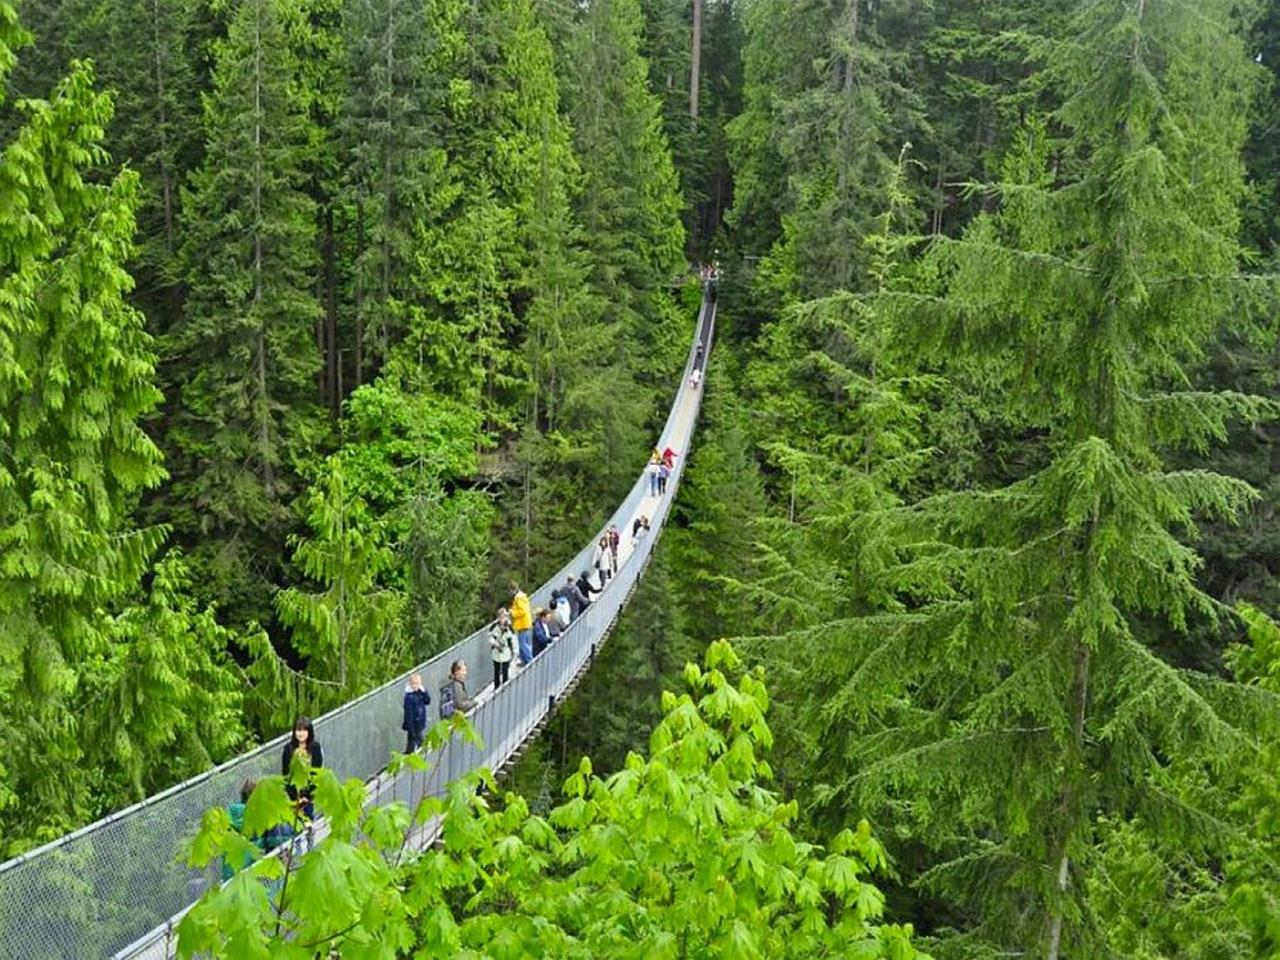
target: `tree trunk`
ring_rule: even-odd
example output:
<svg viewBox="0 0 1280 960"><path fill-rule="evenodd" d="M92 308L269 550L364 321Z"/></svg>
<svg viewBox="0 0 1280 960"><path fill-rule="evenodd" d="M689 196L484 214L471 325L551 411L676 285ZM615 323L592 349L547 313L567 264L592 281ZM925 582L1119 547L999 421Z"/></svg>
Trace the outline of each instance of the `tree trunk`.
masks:
<svg viewBox="0 0 1280 960"><path fill-rule="evenodd" d="M691 120L696 124L699 114L700 78L702 35L702 27L704 0L693 0L693 17L690 76L690 93L689 110Z"/></svg>
<svg viewBox="0 0 1280 960"><path fill-rule="evenodd" d="M340 414L342 400L338 384L338 367L339 359L337 329L336 243L333 207L328 205L325 215L324 256L324 295L325 313L324 320L325 338L325 394L334 417Z"/></svg>
<svg viewBox="0 0 1280 960"><path fill-rule="evenodd" d="M1070 884L1070 862L1069 848L1074 826L1080 823L1078 787L1088 776L1084 755L1085 744L1084 733L1088 705L1091 659L1091 647L1078 641L1074 654L1074 673L1068 706L1072 728L1070 755L1066 759L1066 777L1076 776L1063 787L1061 817L1066 820L1055 864L1051 864L1056 874L1057 898L1050 912L1045 960L1059 960L1065 912L1065 900ZM1093 550L1100 521L1101 500L1095 495L1083 550L1083 564L1090 567L1094 559Z"/></svg>
<svg viewBox="0 0 1280 960"><path fill-rule="evenodd" d="M254 57L254 155L253 190L254 229L253 306L258 322L257 337L257 399L259 410L259 443L265 493L269 500L274 497L274 479L271 452L270 423L270 408L267 389L266 338L265 321L262 316L262 287L263 255L261 225L262 221L262 142L261 9L255 22Z"/></svg>
<svg viewBox="0 0 1280 960"><path fill-rule="evenodd" d="M157 113L156 117L160 142L160 150L158 160L166 258L165 271L171 270L176 252L176 236L174 206L174 173L170 165L170 150L168 136L165 76L161 51L162 38L160 0L152 0L153 30L154 73ZM178 322L181 312L180 287L176 282L169 282L169 315L165 324L166 328Z"/></svg>
<svg viewBox="0 0 1280 960"><path fill-rule="evenodd" d="M932 235L939 235L942 231L945 203L945 155L940 150L935 187L935 203L931 227Z"/></svg>
<svg viewBox="0 0 1280 960"><path fill-rule="evenodd" d="M358 388L362 383L364 356L364 337L366 304L364 267L358 263L355 273L355 328L353 389ZM365 237L363 204L357 200L356 209L356 261L364 260Z"/></svg>
<svg viewBox="0 0 1280 960"><path fill-rule="evenodd" d="M1069 825L1064 830L1056 865L1056 876L1058 898L1050 917L1045 960L1059 960L1065 909L1064 904L1070 884L1070 865L1069 847L1072 831ZM1081 645L1076 653L1076 668L1072 691L1073 700L1072 711L1072 746L1076 761L1081 762L1084 745L1084 729L1087 707L1091 653L1089 647ZM1064 798L1066 806L1072 807L1079 801L1069 792Z"/></svg>

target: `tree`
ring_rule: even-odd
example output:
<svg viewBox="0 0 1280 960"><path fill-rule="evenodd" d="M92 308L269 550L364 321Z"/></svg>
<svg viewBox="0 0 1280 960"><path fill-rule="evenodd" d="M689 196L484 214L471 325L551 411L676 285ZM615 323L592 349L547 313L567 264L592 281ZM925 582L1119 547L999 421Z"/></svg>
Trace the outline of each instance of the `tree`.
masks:
<svg viewBox="0 0 1280 960"><path fill-rule="evenodd" d="M320 313L314 290L315 246L314 207L305 190L302 162L307 141L304 118L291 93L295 77L285 41L286 11L279 0L241 0L225 40L217 46L213 93L206 100L207 157L183 196L187 230L185 256L190 293L183 322L168 336L168 362L175 385L166 439L174 479L161 504L189 550L207 596L227 605L231 617L268 621L271 592L290 519L288 504L300 488L295 466L325 428L315 401L319 359L313 330Z"/></svg>
<svg viewBox="0 0 1280 960"><path fill-rule="evenodd" d="M867 295L894 316L889 356L980 373L1015 416L1044 435L1044 457L1006 487L950 492L877 512L893 550L875 585L884 598L878 610L859 612L838 625L843 643L831 645L832 623L811 630L801 661L822 787L817 800L832 811L853 802L896 811L906 830L932 851L932 866L916 880L960 907L954 951L1021 949L1045 958L1100 955L1107 949L1089 892L1103 817L1127 821L1189 851L1202 851L1244 824L1224 825L1212 794L1203 806L1176 788L1176 769L1209 770L1224 751L1249 753L1270 702L1176 668L1157 654L1156 638L1184 631L1190 615L1213 615L1215 605L1193 582L1198 559L1178 535L1194 532L1197 517L1232 517L1252 496L1245 484L1205 471L1181 472L1162 465L1166 450L1221 440L1230 417L1258 418L1266 405L1244 395L1185 391L1187 363L1195 362L1240 286L1236 279L1245 108L1252 80L1233 3L1177 6L1096 0L1077 12L1069 41L1053 48L1048 67L1063 96L1053 130L1030 120L1005 164L997 212L979 217L960 240L935 240L915 289Z"/></svg>
<svg viewBox="0 0 1280 960"><path fill-rule="evenodd" d="M355 314L355 387L377 374L404 333L404 305L415 301L410 285L417 229L437 212L440 199L450 189L446 154L440 146L434 119L445 98L440 76L429 70L434 58L444 55L437 47L440 38L429 33L428 5L421 0L347 0L343 18L347 59L346 96L339 125L342 154L347 157L343 199L355 234L351 292Z"/></svg>
<svg viewBox="0 0 1280 960"><path fill-rule="evenodd" d="M219 625L211 608L199 608L193 598L191 575L180 553L171 552L155 564L144 590L108 622L109 656L82 671L86 692L81 705L84 741L100 745L99 755L89 758L90 769L96 770L97 787L109 809L140 800L195 775L228 758L246 743L244 678L228 654L243 638Z"/></svg>
<svg viewBox="0 0 1280 960"><path fill-rule="evenodd" d="M322 478L341 463L346 501L362 500L362 533L371 548L390 553L390 560L376 564L365 592L388 591L405 607L404 624L409 630L407 654L419 662L456 639L460 612L477 611L492 511L485 492L467 486L477 468L476 439L479 434L481 413L475 408L426 393L407 392L384 377L355 391L347 402L343 424L343 444L320 471ZM382 673L396 669L389 660L380 666Z"/></svg>
<svg viewBox="0 0 1280 960"><path fill-rule="evenodd" d="M874 218L888 203L886 193L899 147L922 124L920 106L878 29L882 5L848 0L838 4L813 4L793 13L790 5L767 1L747 7L745 111L729 127L741 173L729 222L744 227L743 248L765 257L759 268L760 293L780 303L816 298L840 289L860 289L866 278L863 239L874 230Z"/></svg>
<svg viewBox="0 0 1280 960"><path fill-rule="evenodd" d="M183 278L180 190L187 176L197 165L202 144L197 50L198 8L191 0L107 0L69 26L77 49L94 57L103 83L115 93L116 113L107 134L113 155L139 171L141 188L138 218L139 251L132 267L138 282L135 299L157 334L165 332L181 319Z"/></svg>
<svg viewBox="0 0 1280 960"><path fill-rule="evenodd" d="M327 459L324 471L308 491L306 507L312 538L293 538L294 562L309 579L321 584L322 591L313 593L294 586L276 595L280 620L291 629L291 647L307 660L307 676L335 687L320 705L340 703L373 686L385 673L386 665L407 662L408 651L402 626L403 597L377 585L393 562L391 550L382 545L365 501L349 491L342 456L336 455Z"/></svg>
<svg viewBox="0 0 1280 960"><path fill-rule="evenodd" d="M7 743L0 781L0 820L6 837L24 838L73 823L89 808L92 774L77 771L83 718L68 706L79 695L80 669L105 654L109 641L102 610L124 599L135 586L164 531L131 527L129 513L140 493L162 479L159 453L137 423L160 399L153 382L153 353L140 315L124 301L132 283L123 266L131 255L137 179L127 172L92 183L108 161L101 144L112 113L109 98L94 90L92 69L78 62L48 100L19 101L22 119L0 158L0 303L0 425L5 451L0 470L0 622L4 629L0 647L0 733ZM26 38L10 5L0 2L0 73L7 74Z"/></svg>
<svg viewBox="0 0 1280 960"><path fill-rule="evenodd" d="M638 0L600 0L589 5L576 29L566 58L571 70L566 92L576 149L585 182L575 210L583 229L583 243L593 256L592 287L606 305L606 318L619 320L629 337L633 337L651 375L663 379L678 367L682 338L672 336L678 316L666 292L680 263L684 242L677 181L662 126L659 100L646 88L647 65L640 55L642 18Z"/></svg>
<svg viewBox="0 0 1280 960"><path fill-rule="evenodd" d="M450 786L447 800L427 798L412 812L397 804L361 815L362 783L339 784L330 770L320 771L315 805L330 818L332 834L287 871L279 859L260 860L205 896L181 922L179 955L258 957L291 945L302 957L367 948L456 954L569 957L695 956L804 958L827 955L916 960L911 929L882 921L883 899L866 874L886 867L884 854L865 821L838 833L824 847L799 839L792 831L798 808L769 792L767 693L758 672L742 674L733 650L720 641L707 654L707 668L685 667L690 695L663 694L664 717L651 738L649 760L632 752L624 768L606 780L594 775L586 757L564 786L565 800L546 817L531 815L525 801L509 793L495 806L476 794L479 785L497 789L489 772L474 773ZM252 853L252 844L231 829L225 810L209 810L192 851L195 864ZM246 811L245 834L252 835L293 817L280 777L261 782ZM407 856L405 838L419 824L442 815L444 848ZM441 723L430 734L434 746L446 741L452 730ZM269 897L264 881L282 880L278 894Z"/></svg>

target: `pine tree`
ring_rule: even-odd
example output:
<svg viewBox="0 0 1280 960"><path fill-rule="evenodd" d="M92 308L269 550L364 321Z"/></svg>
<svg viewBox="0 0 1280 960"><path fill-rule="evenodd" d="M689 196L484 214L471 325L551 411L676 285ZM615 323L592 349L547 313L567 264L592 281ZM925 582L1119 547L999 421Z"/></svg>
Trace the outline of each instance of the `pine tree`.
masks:
<svg viewBox="0 0 1280 960"><path fill-rule="evenodd" d="M319 312L314 292L315 245L313 204L304 191L302 163L306 139L305 121L292 95L294 74L285 40L286 11L279 0L241 0L226 39L217 48L213 93L206 100L207 158L184 195L189 294L184 321L169 337L169 365L176 383L166 437L174 479L163 504L189 551L202 587L237 617L268 619L271 589L290 519L287 506L299 488L294 466L314 442L320 420L314 401L319 361L313 331Z"/></svg>
<svg viewBox="0 0 1280 960"><path fill-rule="evenodd" d="M566 96L584 181L576 210L593 263L592 287L606 304L606 317L619 319L646 358L645 368L662 378L677 368L683 337L673 335L682 319L666 293L679 267L685 239L679 219L681 203L669 148L662 131L660 102L647 86L648 67L639 52L643 21L638 0L599 0L586 7L566 55L570 70Z"/></svg>
<svg viewBox="0 0 1280 960"><path fill-rule="evenodd" d="M874 219L887 204L886 191L894 170L894 158L905 139L923 122L917 97L902 80L903 71L880 33L880 20L890 14L878 5L849 0L836 4L809 4L796 11L793 4L769 0L747 7L746 28L744 112L728 126L739 173L729 222L739 231L739 244L752 254L765 257L758 267L758 293L779 304L818 297L840 289L861 289L866 279L863 239L875 229Z"/></svg>
<svg viewBox="0 0 1280 960"><path fill-rule="evenodd" d="M965 933L949 945L959 955L1014 949L1047 959L1105 955L1107 947L1089 891L1104 817L1130 821L1197 856L1230 833L1211 799L1200 805L1177 788L1177 768L1211 771L1220 755L1248 755L1256 726L1274 705L1177 669L1154 650L1161 634L1185 630L1189 615L1214 615L1214 603L1195 586L1196 554L1177 537L1194 532L1197 517L1233 516L1252 496L1246 485L1209 472L1168 470L1161 462L1166 450L1221 440L1230 416L1256 417L1265 407L1249 397L1186 390L1186 373L1238 292L1236 273L1245 107L1252 79L1235 4L1174 5L1093 0L1076 12L1070 40L1053 48L1047 62L1063 97L1053 141L1045 125L1029 122L1006 162L997 213L979 218L959 241L937 240L921 272L937 287L871 297L896 318L886 345L900 364L915 358L950 370L976 369L1011 411L1045 436L1045 457L1007 487L942 494L873 516L894 549L878 577L882 612L859 612L837 625L822 625L793 650L806 678L822 805L886 804L935 858L918 882L961 905Z"/></svg>
<svg viewBox="0 0 1280 960"><path fill-rule="evenodd" d="M427 32L432 19L425 0L347 0L342 19L347 59L346 96L339 125L341 152L347 159L343 193L354 249L350 295L355 315L354 387L366 382L380 370L403 335L405 306L415 301L410 282L416 251L416 229L439 213L440 195L450 189L445 154L439 145L436 118L446 96L438 76L431 71L432 57L439 57L438 38Z"/></svg>
<svg viewBox="0 0 1280 960"><path fill-rule="evenodd" d="M328 458L323 473L311 487L305 504L312 537L294 539L294 561L306 576L323 586L323 592L311 593L295 586L276 595L281 622L292 629L291 647L307 660L307 676L333 686L331 690L308 706L312 708L343 702L373 686L384 674L388 665L408 662L405 636L400 623L403 600L397 593L376 587L377 582L394 560L391 551L381 543L365 501L348 489L343 458L339 455Z"/></svg>
<svg viewBox="0 0 1280 960"><path fill-rule="evenodd" d="M47 100L21 101L16 133L0 157L0 409L5 452L0 473L0 637L0 734L7 745L0 768L0 832L19 843L39 830L69 826L88 809L94 774L76 765L83 754L84 714L70 705L85 698L89 667L107 654L109 628L101 612L130 594L162 537L161 529L132 529L128 516L140 493L163 479L159 453L137 424L160 400L153 382L153 353L140 315L125 303L131 282L123 266L132 254L137 178L127 172L96 183L107 160L102 144L111 115L110 99L94 90L92 69L78 62ZM0 3L0 75L9 73L26 38L9 3Z"/></svg>
<svg viewBox="0 0 1280 960"><path fill-rule="evenodd" d="M180 187L198 162L202 146L197 35L199 12L193 0L105 0L70 27L77 53L94 57L103 84L113 92L117 109L107 137L114 157L138 170L142 189L138 218L139 248L133 271L138 280L135 301L147 316L153 331L163 333L181 319L183 281Z"/></svg>

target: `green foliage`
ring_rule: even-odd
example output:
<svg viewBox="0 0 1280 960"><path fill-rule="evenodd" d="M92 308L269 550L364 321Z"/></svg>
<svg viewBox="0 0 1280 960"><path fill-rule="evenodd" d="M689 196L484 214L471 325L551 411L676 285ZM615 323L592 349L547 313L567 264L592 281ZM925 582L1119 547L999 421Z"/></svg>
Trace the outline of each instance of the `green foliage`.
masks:
<svg viewBox="0 0 1280 960"><path fill-rule="evenodd" d="M380 546L366 502L348 491L345 466L339 454L326 461L324 473L311 485L306 499L307 519L313 536L294 540L293 560L305 576L325 588L316 594L292 587L276 595L280 621L291 628L292 647L307 660L308 676L337 685L329 702L341 702L372 686L390 664L406 661L400 621L402 604L396 594L375 586L392 562L391 550Z"/></svg>
<svg viewBox="0 0 1280 960"><path fill-rule="evenodd" d="M0 427L5 453L0 469L0 534L4 558L0 573L0 733L6 740L0 821L5 837L30 836L37 827L64 826L86 808L91 776L66 774L80 756L81 712L70 707L79 697L80 670L105 655L111 644L104 609L128 597L162 538L160 529L132 529L128 514L140 493L162 480L159 453L137 423L160 399L153 383L153 353L140 315L124 302L131 282L123 266L130 256L137 178L125 172L102 184L90 181L108 161L101 144L112 111L109 99L94 90L92 69L79 63L47 100L18 102L24 120L0 157ZM0 5L0 67L11 68L24 37L10 5Z"/></svg>
<svg viewBox="0 0 1280 960"><path fill-rule="evenodd" d="M70 17L65 29L80 55L93 57L103 85L113 92L116 110L107 132L107 144L115 159L139 172L138 248L130 269L138 283L133 300L148 317L153 331L164 332L180 319L183 274L180 193L186 173L194 167L202 150L198 41L199 7L189 0L83 0L84 9Z"/></svg>
<svg viewBox="0 0 1280 960"><path fill-rule="evenodd" d="M83 670L85 683L92 691L82 709L85 717L80 737L100 746L105 755L95 760L106 781L97 788L114 805L143 798L226 759L246 742L243 680L227 653L240 638L217 623L212 610L198 608L192 596L190 572L182 556L174 551L156 563L146 592L123 610L110 624L110 657Z"/></svg>
<svg viewBox="0 0 1280 960"><path fill-rule="evenodd" d="M798 8L781 0L760 0L745 6L744 110L727 128L739 178L728 222L740 231L739 242L752 253L764 255L757 274L757 294L782 304L859 286L868 266L862 241L873 229L875 214L886 205L896 140L921 121L914 89L904 83L879 32L882 5L856 2L804 4Z"/></svg>
<svg viewBox="0 0 1280 960"><path fill-rule="evenodd" d="M606 316L618 320L635 337L649 372L665 374L676 369L682 337L672 335L678 318L666 291L679 264L684 243L677 180L661 124L660 102L647 88L647 66L639 51L643 22L638 0L600 0L587 6L565 56L571 72L566 94L584 184L576 206L585 242L592 255L591 285L606 304Z"/></svg>
<svg viewBox="0 0 1280 960"><path fill-rule="evenodd" d="M467 488L463 482L477 470L476 442L481 411L427 394L409 394L384 379L355 391L348 402L344 444L337 454L347 471L351 492L370 504L370 534L395 556L392 564L376 573L380 584L404 596L413 660L422 661L454 640L459 626L458 612L479 608L477 596L488 546L485 535L492 518L491 504L482 491Z"/></svg>
<svg viewBox="0 0 1280 960"><path fill-rule="evenodd" d="M0 404L5 453L0 485L4 549L0 609L5 639L0 648L0 729L8 747L0 767L0 823L9 853L223 759L243 738L238 677L225 652L232 638L189 598L190 579L181 560L173 555L150 568L164 530L133 527L129 516L141 493L163 479L159 453L138 425L161 398L154 385L154 355L140 314L125 303L132 283L124 267L131 257L138 180L129 173L103 178L107 157L102 145L112 111L110 99L94 90L90 67L77 63L47 101L21 101L22 123L0 160L0 257L5 263L0 291ZM23 37L9 6L0 4L0 68L10 68Z"/></svg>
<svg viewBox="0 0 1280 960"><path fill-rule="evenodd" d="M1235 519L1254 496L1245 484L1206 470L1178 471L1161 464L1169 449L1207 449L1236 417L1250 423L1271 412L1264 399L1183 388L1230 303L1251 301L1236 272L1244 108L1253 82L1231 4L1183 8L1096 2L1079 11L1070 26L1073 41L1049 48L1046 74L1063 103L1050 125L1029 120L1007 156L991 214L979 216L959 240L938 238L910 270L870 271L860 290L802 310L773 330L757 391L799 453L764 445L795 476L803 463L814 503L845 496L856 509L822 511L803 533L788 529L754 596L773 599L771 617L793 615L785 653L804 742L817 750L804 771L819 815L840 816L851 807L880 811L928 854L913 878L919 892L943 898L960 928L939 947L958 957L1019 949L1045 957L1217 952L1240 941L1237 930L1196 929L1196 909L1224 898L1204 859L1249 836L1250 825L1211 784L1224 756L1252 764L1265 706L1159 658L1154 639L1183 634L1190 618L1213 618L1217 607L1194 583L1200 561L1185 543L1202 519ZM942 384L999 405L1033 456L1011 466L1012 482L984 489L915 488L921 450L920 416ZM1103 916L1118 908L1113 887L1142 896L1160 883L1177 892L1177 907L1152 918ZM800 373L831 389L823 403L808 403ZM869 483L840 471L868 455ZM887 370L895 393L867 389ZM870 264L884 246L873 239L863 250Z"/></svg>
<svg viewBox="0 0 1280 960"><path fill-rule="evenodd" d="M292 66L285 40L288 11L281 0L241 0L224 41L217 44L213 95L206 99L206 159L183 196L187 228L185 253L190 288L184 320L168 336L169 367L176 380L166 438L173 480L160 506L188 548L205 596L227 606L227 614L238 621L269 620L273 565L291 522L287 506L300 487L295 466L315 443L317 430L314 383L320 366L313 333L319 313L311 278L315 265L313 205L303 190L304 117L292 91Z"/></svg>
<svg viewBox="0 0 1280 960"><path fill-rule="evenodd" d="M887 863L866 822L839 832L824 847L802 839L793 831L798 808L769 792L767 693L759 671L743 673L733 649L719 641L708 651L705 669L686 665L687 695L663 694L664 717L652 735L648 760L632 752L621 771L603 780L585 757L564 785L564 800L546 817L532 815L523 799L510 794L494 805L477 788L495 788L490 774L481 770L451 785L446 799L426 798L413 813L397 805L360 815L360 783L339 784L330 770L320 771L315 806L331 819L332 833L299 861L260 860L202 899L181 922L179 955L225 957L400 956L412 951L459 956L643 957L692 955L728 958L842 956L891 960L925 959L913 948L911 927L883 922L883 898L868 877ZM253 851L230 830L225 812L209 811L191 853L196 865ZM251 836L295 816L272 777L249 804L243 831ZM439 815L444 849L410 855L406 842L414 830ZM430 732L435 745L451 735L443 723Z"/></svg>
<svg viewBox="0 0 1280 960"><path fill-rule="evenodd" d="M355 387L380 369L404 333L404 311L415 299L411 287L417 230L439 214L440 194L457 189L448 176L447 158L438 141L436 111L447 94L443 78L430 70L443 39L427 31L437 25L437 13L457 4L419 0L347 0L343 10L343 35L346 60L345 98L338 126L342 155L345 159L342 199L355 234L351 269L352 299L355 312L354 351Z"/></svg>
<svg viewBox="0 0 1280 960"><path fill-rule="evenodd" d="M1234 914L1248 935L1251 951L1243 954L1259 960L1273 960L1280 955L1280 827L1280 733L1276 729L1275 700L1270 701L1272 726L1260 756L1238 773L1235 812L1255 826L1246 841L1237 845L1227 863L1227 885ZM1244 605L1238 611L1247 624L1249 642L1232 650L1232 665L1237 679L1275 695L1280 695L1280 626L1260 611Z"/></svg>

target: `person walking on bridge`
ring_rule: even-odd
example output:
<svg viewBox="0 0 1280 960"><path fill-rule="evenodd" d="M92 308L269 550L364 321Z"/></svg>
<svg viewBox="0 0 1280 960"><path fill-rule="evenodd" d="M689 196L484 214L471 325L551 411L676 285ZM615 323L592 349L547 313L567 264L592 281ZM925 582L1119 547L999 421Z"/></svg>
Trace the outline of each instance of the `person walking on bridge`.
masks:
<svg viewBox="0 0 1280 960"><path fill-rule="evenodd" d="M573 618L570 601L563 589L558 588L552 592L551 606L553 619L560 632L567 629Z"/></svg>
<svg viewBox="0 0 1280 960"><path fill-rule="evenodd" d="M529 598L514 580L510 585L513 597L510 608L512 621L512 629L516 632L521 666L526 666L533 660L532 643L532 613Z"/></svg>
<svg viewBox="0 0 1280 960"><path fill-rule="evenodd" d="M465 682L467 675L467 666L464 660L455 660L451 666L449 679L441 691L441 702L440 709L442 718L447 719L455 713L466 713L475 707L475 700L469 696Z"/></svg>
<svg viewBox="0 0 1280 960"><path fill-rule="evenodd" d="M588 597L571 574L566 577L566 582L562 590L562 595L567 599L569 606L570 620L576 620L586 609L590 603Z"/></svg>
<svg viewBox="0 0 1280 960"><path fill-rule="evenodd" d="M323 753L319 742L315 736L312 721L307 716L299 715L295 721L291 738L285 745L282 756L282 772L287 779L286 792L300 812L309 820L314 818L313 796L314 792L314 772L323 766ZM295 785L291 773L295 758L300 758L299 762L308 768L304 784L301 788Z"/></svg>
<svg viewBox="0 0 1280 960"><path fill-rule="evenodd" d="M576 585L583 597L586 598L586 605L590 605L592 593L600 593L603 586L597 587L592 584L589 570L583 570L578 579Z"/></svg>
<svg viewBox="0 0 1280 960"><path fill-rule="evenodd" d="M533 653L535 658L551 645L552 639L550 627L550 611L540 608L535 617L533 628Z"/></svg>
<svg viewBox="0 0 1280 960"><path fill-rule="evenodd" d="M593 559L593 562L602 590L612 575L608 534L606 533L598 541Z"/></svg>
<svg viewBox="0 0 1280 960"><path fill-rule="evenodd" d="M414 673L410 677L406 685L403 701L403 717L402 728L407 734L405 754L413 753L421 747L427 723L427 706L430 702L430 696L424 688L421 673Z"/></svg>
<svg viewBox="0 0 1280 960"><path fill-rule="evenodd" d="M509 678L510 664L517 654L517 637L512 627L510 611L500 606L497 611L497 618L489 633L488 641L490 646L494 677L493 685L496 692Z"/></svg>

